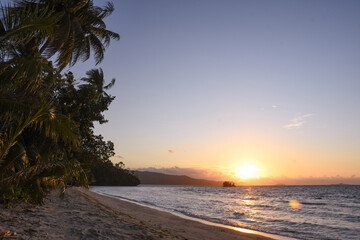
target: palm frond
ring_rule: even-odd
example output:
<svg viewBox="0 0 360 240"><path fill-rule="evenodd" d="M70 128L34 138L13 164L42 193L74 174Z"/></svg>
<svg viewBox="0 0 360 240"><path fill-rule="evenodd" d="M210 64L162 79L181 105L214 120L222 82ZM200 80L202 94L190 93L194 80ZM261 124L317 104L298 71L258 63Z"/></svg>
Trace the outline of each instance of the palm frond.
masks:
<svg viewBox="0 0 360 240"><path fill-rule="evenodd" d="M59 21L62 17L63 13L54 13L50 7L48 6L43 9L39 9L39 4L33 5L29 4L22 7L17 7L13 6L1 7L1 30L0 41L2 42L7 41L5 42L15 43L18 45L30 41L36 37L38 39L42 42L49 36L54 33L54 28Z"/></svg>

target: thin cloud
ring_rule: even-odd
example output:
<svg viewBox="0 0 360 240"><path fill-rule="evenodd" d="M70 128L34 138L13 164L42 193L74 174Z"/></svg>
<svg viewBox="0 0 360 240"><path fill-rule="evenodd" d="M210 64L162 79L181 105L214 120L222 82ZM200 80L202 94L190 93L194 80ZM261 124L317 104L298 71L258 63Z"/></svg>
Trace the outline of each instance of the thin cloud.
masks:
<svg viewBox="0 0 360 240"><path fill-rule="evenodd" d="M314 115L315 114L302 114L304 115L300 115L291 120L291 123L284 126L284 128L289 129L299 128L305 124L306 123L305 119Z"/></svg>
<svg viewBox="0 0 360 240"><path fill-rule="evenodd" d="M175 153L175 151L173 150L168 150L169 153Z"/></svg>
<svg viewBox="0 0 360 240"><path fill-rule="evenodd" d="M336 184L340 184L359 185L360 183L360 177L345 177L337 175L336 176L324 177L299 177L295 178L285 177L269 177L256 179L252 179L250 184L259 185L276 185L280 184L291 185L321 185Z"/></svg>
<svg viewBox="0 0 360 240"><path fill-rule="evenodd" d="M273 109L280 107L277 105L273 105L270 107L275 108Z"/></svg>
<svg viewBox="0 0 360 240"><path fill-rule="evenodd" d="M117 156L114 156L114 158L121 159L125 158L124 157L119 155L115 155Z"/></svg>

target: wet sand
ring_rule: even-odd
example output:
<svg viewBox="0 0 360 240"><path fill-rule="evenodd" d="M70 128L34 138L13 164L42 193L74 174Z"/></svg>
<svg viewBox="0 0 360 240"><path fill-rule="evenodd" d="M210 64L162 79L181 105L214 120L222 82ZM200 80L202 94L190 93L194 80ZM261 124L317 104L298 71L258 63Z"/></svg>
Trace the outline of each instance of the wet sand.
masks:
<svg viewBox="0 0 360 240"><path fill-rule="evenodd" d="M254 234L240 232L234 230L205 224L176 216L172 214L142 206L129 202L110 197L105 196L80 188L73 188L67 190L65 198L62 201L58 196L58 192L55 191L47 197L43 206L18 205L11 209L6 209L1 205L0 224L0 239L135 239L181 239L230 240L235 239L254 240L271 239L266 237Z"/></svg>

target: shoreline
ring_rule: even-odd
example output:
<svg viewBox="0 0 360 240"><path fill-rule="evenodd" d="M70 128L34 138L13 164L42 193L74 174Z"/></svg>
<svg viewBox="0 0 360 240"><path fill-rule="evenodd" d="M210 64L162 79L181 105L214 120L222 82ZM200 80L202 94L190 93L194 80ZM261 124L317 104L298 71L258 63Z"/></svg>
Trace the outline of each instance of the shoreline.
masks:
<svg viewBox="0 0 360 240"><path fill-rule="evenodd" d="M189 217L185 218L165 211L155 209L132 202L117 198L99 194L91 191L76 187L70 187L67 191L63 200L58 197L58 191L53 191L45 200L45 204L41 206L20 204L11 209L1 208L0 222L2 223L0 227L0 238L3 239L170 239L201 239L212 240L225 239L229 240L242 239L246 240L285 239L273 234L272 237L261 235L254 233L242 232L234 228L229 228L219 225L208 224Z"/></svg>
<svg viewBox="0 0 360 240"><path fill-rule="evenodd" d="M120 210L124 213L129 214L136 218L141 218L144 222L154 224L157 226L170 232L174 232L178 233L186 239L260 239L279 239L283 240L283 238L273 238L275 235L257 232L251 230L243 229L205 221L206 220L196 219L185 215L173 213L160 208L152 207L126 199L99 193L90 190L87 192L81 191L88 196L90 196L101 204L107 205L113 209ZM126 208L116 209L121 205L126 205ZM190 229L188 225L192 225Z"/></svg>
<svg viewBox="0 0 360 240"><path fill-rule="evenodd" d="M287 237L269 233L238 227L233 226L219 223L213 222L198 218L196 218L180 213L163 209L159 207L148 205L134 201L124 198L118 196L114 196L109 194L101 193L93 191L92 192L91 187L89 191L100 195L116 199L118 200L127 202L144 207L152 209L156 211L162 211L168 213L186 220L197 222L207 225L212 226L229 229L240 232L245 233L251 234L268 238L268 239L279 240L298 240L295 238Z"/></svg>

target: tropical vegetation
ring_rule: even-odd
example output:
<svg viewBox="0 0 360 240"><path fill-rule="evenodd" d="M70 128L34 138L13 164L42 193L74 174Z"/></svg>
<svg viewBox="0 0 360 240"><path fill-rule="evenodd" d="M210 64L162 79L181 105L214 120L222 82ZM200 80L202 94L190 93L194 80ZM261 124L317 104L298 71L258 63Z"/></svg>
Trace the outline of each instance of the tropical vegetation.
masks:
<svg viewBox="0 0 360 240"><path fill-rule="evenodd" d="M223 183L223 187L236 187L235 183L231 181L224 181Z"/></svg>
<svg viewBox="0 0 360 240"><path fill-rule="evenodd" d="M1 7L0 28L0 202L9 204L13 202L25 202L42 203L45 195L52 189L60 187L62 197L68 184L74 184L87 187L89 183L96 181L96 169L106 165L110 170L125 173L132 181L132 185L137 185L135 177L121 164L114 166L110 160L114 153L114 147L112 142L104 140L101 135L94 135L94 122L106 123L103 113L115 98L106 92L116 83L114 78L109 84L105 84L103 69L93 69L87 72L87 76L77 81L71 72L64 72L65 67L71 67L79 61L86 61L93 55L97 65L103 60L105 50L112 40L119 40L119 35L107 29L103 20L114 11L113 3L108 3L103 7L95 6L92 0L22 0Z"/></svg>

